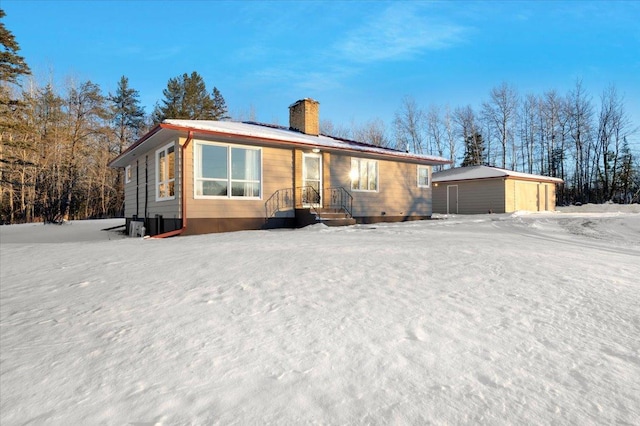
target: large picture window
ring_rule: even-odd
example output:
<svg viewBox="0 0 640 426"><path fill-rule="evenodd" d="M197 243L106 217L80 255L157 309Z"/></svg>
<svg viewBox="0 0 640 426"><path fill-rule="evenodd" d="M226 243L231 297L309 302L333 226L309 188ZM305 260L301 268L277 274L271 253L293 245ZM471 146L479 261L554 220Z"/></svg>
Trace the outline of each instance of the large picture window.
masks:
<svg viewBox="0 0 640 426"><path fill-rule="evenodd" d="M358 191L378 191L378 162L375 160L352 158L351 161L351 170L350 174L351 178L351 189Z"/></svg>
<svg viewBox="0 0 640 426"><path fill-rule="evenodd" d="M418 187L421 187L426 188L430 187L429 171L429 167L427 166L418 165L417 168L417 183Z"/></svg>
<svg viewBox="0 0 640 426"><path fill-rule="evenodd" d="M213 197L238 198L261 198L261 149L200 142L196 142L195 147L195 196L204 198Z"/></svg>
<svg viewBox="0 0 640 426"><path fill-rule="evenodd" d="M175 199L175 145L172 143L156 151L156 201Z"/></svg>

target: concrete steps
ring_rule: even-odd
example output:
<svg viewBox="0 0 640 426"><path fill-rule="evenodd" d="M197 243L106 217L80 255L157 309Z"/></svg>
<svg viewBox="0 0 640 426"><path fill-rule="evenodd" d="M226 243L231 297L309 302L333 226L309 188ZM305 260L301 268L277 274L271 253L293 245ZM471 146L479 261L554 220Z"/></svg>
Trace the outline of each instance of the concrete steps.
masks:
<svg viewBox="0 0 640 426"><path fill-rule="evenodd" d="M347 226L356 224L356 220L352 218L345 212L339 209L318 209L317 214L311 209L305 208L303 209L296 209L296 221L299 227L303 227L311 224L322 223L328 226Z"/></svg>

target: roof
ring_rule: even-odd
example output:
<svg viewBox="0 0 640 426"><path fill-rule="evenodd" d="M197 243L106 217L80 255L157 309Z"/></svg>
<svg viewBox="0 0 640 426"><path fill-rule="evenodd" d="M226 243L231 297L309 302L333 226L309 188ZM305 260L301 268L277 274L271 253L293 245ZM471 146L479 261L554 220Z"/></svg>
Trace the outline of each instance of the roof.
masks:
<svg viewBox="0 0 640 426"><path fill-rule="evenodd" d="M462 181L498 178L511 178L525 180L530 180L555 183L563 183L562 179L558 178L519 172L487 166L477 165L479 166L471 166L454 168L438 172L432 174L432 182Z"/></svg>
<svg viewBox="0 0 640 426"><path fill-rule="evenodd" d="M412 161L430 165L451 164L448 159L436 156L416 154L355 141L324 135L308 135L285 127L252 122L217 121L209 120L190 120L168 119L155 127L126 150L110 163L110 167L124 167L134 156L134 151L141 151L147 140L162 132L173 131L207 135L216 135L256 141L274 142L289 145L330 150L360 152L382 157L389 157L399 160Z"/></svg>

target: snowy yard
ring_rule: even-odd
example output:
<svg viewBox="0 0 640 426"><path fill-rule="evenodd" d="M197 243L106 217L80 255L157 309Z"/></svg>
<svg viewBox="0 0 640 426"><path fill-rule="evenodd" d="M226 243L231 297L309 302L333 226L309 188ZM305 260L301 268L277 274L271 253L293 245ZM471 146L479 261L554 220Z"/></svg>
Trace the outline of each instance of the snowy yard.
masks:
<svg viewBox="0 0 640 426"><path fill-rule="evenodd" d="M315 226L299 230L252 231L157 240L128 239L100 230L124 220L74 222L60 226L26 225L0 226L0 425L33 424L440 424L640 424L640 209L584 207L559 213L453 216L430 221L332 228Z"/></svg>

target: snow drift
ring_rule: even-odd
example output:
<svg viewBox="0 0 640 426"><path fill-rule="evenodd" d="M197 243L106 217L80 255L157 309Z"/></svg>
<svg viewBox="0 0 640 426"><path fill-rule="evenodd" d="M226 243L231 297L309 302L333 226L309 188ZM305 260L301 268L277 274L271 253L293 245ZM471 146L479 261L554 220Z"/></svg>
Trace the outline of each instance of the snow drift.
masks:
<svg viewBox="0 0 640 426"><path fill-rule="evenodd" d="M640 214L614 211L607 213L557 213L463 216L442 216L440 220L333 228L320 225L298 230L253 231L158 240L128 239L98 229L116 225L118 221L73 222L62 226L25 225L0 227L1 280L0 291L0 424L38 424L462 424L640 424Z"/></svg>

